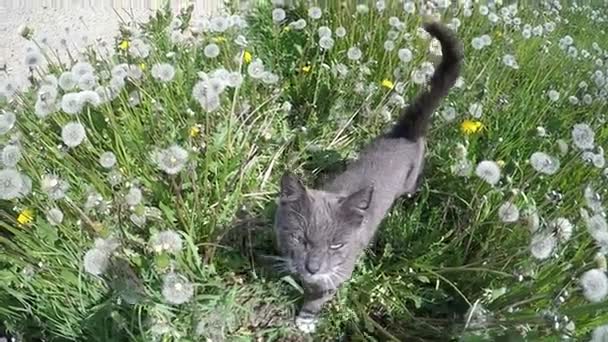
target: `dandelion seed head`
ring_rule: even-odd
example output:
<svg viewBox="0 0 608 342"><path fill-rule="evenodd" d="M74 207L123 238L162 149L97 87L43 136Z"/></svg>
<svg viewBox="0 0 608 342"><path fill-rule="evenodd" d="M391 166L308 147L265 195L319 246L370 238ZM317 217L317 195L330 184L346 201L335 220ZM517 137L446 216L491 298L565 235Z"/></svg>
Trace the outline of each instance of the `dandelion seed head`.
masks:
<svg viewBox="0 0 608 342"><path fill-rule="evenodd" d="M165 63L154 64L151 70L151 73L152 77L159 81L164 82L168 82L172 81L174 77L176 72L174 67L171 64Z"/></svg>
<svg viewBox="0 0 608 342"><path fill-rule="evenodd" d="M65 197L65 194L69 188L69 184L61 179L57 176L52 174L44 174L41 179L41 190L47 194L52 200L59 200Z"/></svg>
<svg viewBox="0 0 608 342"><path fill-rule="evenodd" d="M456 162L451 167L451 172L455 175L459 177L470 177L473 171L473 165L471 161L467 159L463 158L456 160Z"/></svg>
<svg viewBox="0 0 608 342"><path fill-rule="evenodd" d="M224 16L218 16L211 18L211 19L209 23L209 27L212 32L219 32L217 33L225 32L230 26L229 19Z"/></svg>
<svg viewBox="0 0 608 342"><path fill-rule="evenodd" d="M58 83L59 87L65 91L69 91L74 89L78 83L78 79L74 73L70 71L66 71L61 74L58 80Z"/></svg>
<svg viewBox="0 0 608 342"><path fill-rule="evenodd" d="M170 175L178 174L183 168L185 166L188 159L188 152L184 149L177 145L173 145L165 149L158 150L153 153L153 159L156 164L158 168Z"/></svg>
<svg viewBox="0 0 608 342"><path fill-rule="evenodd" d="M317 20L321 18L322 14L322 12L321 8L315 6L308 9L308 16L313 19Z"/></svg>
<svg viewBox="0 0 608 342"><path fill-rule="evenodd" d="M480 50L481 49L485 46L483 40L479 37L474 37L471 42L472 47L476 50Z"/></svg>
<svg viewBox="0 0 608 342"><path fill-rule="evenodd" d="M582 274L580 280L580 285L582 289L584 298L593 303L597 303L603 301L608 294L608 278L605 273L605 272L599 269L591 269Z"/></svg>
<svg viewBox="0 0 608 342"><path fill-rule="evenodd" d="M345 28L341 26L337 28L336 27L335 33L337 37L341 38L345 37L347 33Z"/></svg>
<svg viewBox="0 0 608 342"><path fill-rule="evenodd" d="M320 26L317 31L319 38L326 37L330 37L332 36L332 32L330 28L326 26Z"/></svg>
<svg viewBox="0 0 608 342"><path fill-rule="evenodd" d="M209 43L211 44L206 45L203 51L204 55L208 58L214 58L218 57L220 53L220 49L218 45L214 43Z"/></svg>
<svg viewBox="0 0 608 342"><path fill-rule="evenodd" d="M588 184L585 188L583 194L585 201L586 206L590 209L595 213L599 213L603 212L603 208L602 201L600 194L595 191L592 186Z"/></svg>
<svg viewBox="0 0 608 342"><path fill-rule="evenodd" d="M114 153L110 151L106 151L101 154L99 158L99 162L102 167L107 169L111 169L116 164L117 160L117 159Z"/></svg>
<svg viewBox="0 0 608 342"><path fill-rule="evenodd" d="M550 222L549 226L555 231L560 242L564 243L570 240L573 234L574 226L567 218L559 217L554 220Z"/></svg>
<svg viewBox="0 0 608 342"><path fill-rule="evenodd" d="M90 63L86 62L78 62L72 66L71 71L73 73L77 80L78 80L82 77L87 74L94 74L94 69L92 65Z"/></svg>
<svg viewBox="0 0 608 342"><path fill-rule="evenodd" d="M570 103L570 104L574 105L578 105L579 103L579 99L575 96L570 96L569 95L568 100Z"/></svg>
<svg viewBox="0 0 608 342"><path fill-rule="evenodd" d="M167 252L172 254L176 254L180 252L183 248L183 243L182 238L180 234L173 230L166 230L153 234L150 238L149 244L151 249L157 253Z"/></svg>
<svg viewBox="0 0 608 342"><path fill-rule="evenodd" d="M129 191L125 196L125 200L127 204L131 206L135 206L142 202L143 196L141 189L138 187L134 186L129 189Z"/></svg>
<svg viewBox="0 0 608 342"><path fill-rule="evenodd" d="M82 111L83 105L79 93L67 93L62 96L61 102L61 109L66 113L72 115L78 114Z"/></svg>
<svg viewBox="0 0 608 342"><path fill-rule="evenodd" d="M50 224L54 226L59 225L63 222L64 215L62 211L60 209L56 208L52 208L48 210L46 214L46 218L49 223Z"/></svg>
<svg viewBox="0 0 608 342"><path fill-rule="evenodd" d="M563 156L567 154L569 149L569 147L566 141L562 139L558 139L556 142L561 155Z"/></svg>
<svg viewBox="0 0 608 342"><path fill-rule="evenodd" d="M171 273L166 275L163 279L163 283L161 292L166 302L176 305L182 304L188 302L192 297L194 293L194 286L184 275L173 273Z"/></svg>
<svg viewBox="0 0 608 342"><path fill-rule="evenodd" d="M503 63L504 64L508 67L512 68L513 69L519 69L519 66L514 56L510 54L505 54L502 59Z"/></svg>
<svg viewBox="0 0 608 342"><path fill-rule="evenodd" d="M22 174L18 170L10 168L0 170L0 199L5 200L9 200L20 197L24 186Z"/></svg>
<svg viewBox="0 0 608 342"><path fill-rule="evenodd" d="M389 52L394 50L395 48L395 42L391 40L386 40L383 45L385 51L389 51Z"/></svg>
<svg viewBox="0 0 608 342"><path fill-rule="evenodd" d="M13 144L10 144L5 146L2 150L1 157L2 162L5 167L15 167L21 158L22 156L21 148L17 145Z"/></svg>
<svg viewBox="0 0 608 342"><path fill-rule="evenodd" d="M571 133L574 145L578 148L582 150L593 149L594 147L594 141L595 133L589 125L585 123L581 123L574 125Z"/></svg>
<svg viewBox="0 0 608 342"><path fill-rule="evenodd" d="M101 103L101 99L100 95L96 92L91 90L85 90L78 93L79 99L80 97L80 102L84 105L88 104L94 107L98 107Z"/></svg>
<svg viewBox="0 0 608 342"><path fill-rule="evenodd" d="M362 56L362 51L358 48L356 47L352 47L348 49L347 54L348 59L355 61L359 60Z"/></svg>
<svg viewBox="0 0 608 342"><path fill-rule="evenodd" d="M557 242L555 237L551 234L545 233L536 233L532 238L530 244L530 251L533 257L539 260L544 260L548 258L552 255L553 251L556 246Z"/></svg>
<svg viewBox="0 0 608 342"><path fill-rule="evenodd" d="M513 223L518 221L520 216L519 208L513 203L511 202L505 202L499 207L498 211L498 215L502 222L509 223Z"/></svg>
<svg viewBox="0 0 608 342"><path fill-rule="evenodd" d="M302 19L300 19L296 21L289 24L289 26L296 30L303 30L307 25L307 24L306 20Z"/></svg>
<svg viewBox="0 0 608 342"><path fill-rule="evenodd" d="M410 1L405 1L403 4L403 8L406 13L410 14L414 14L416 9L416 6L414 2Z"/></svg>
<svg viewBox="0 0 608 342"><path fill-rule="evenodd" d="M107 269L109 265L109 260L110 256L105 252L101 250L96 248L92 248L86 252L84 257L83 264L85 271L93 275L98 276L103 274Z"/></svg>
<svg viewBox="0 0 608 342"><path fill-rule="evenodd" d="M42 119L53 113L55 113L58 109L56 103L53 101L43 101L39 99L37 99L34 108L35 115L39 118Z"/></svg>
<svg viewBox="0 0 608 342"><path fill-rule="evenodd" d="M88 73L80 77L78 81L78 87L82 90L90 90L94 89L97 85L97 79L94 74L92 74Z"/></svg>
<svg viewBox="0 0 608 342"><path fill-rule="evenodd" d="M553 175L559 170L560 164L559 160L543 152L534 152L531 156L529 160L531 166L538 172L543 173L549 175Z"/></svg>
<svg viewBox="0 0 608 342"><path fill-rule="evenodd" d="M149 56L151 49L150 45L149 45L139 38L134 38L130 43L128 50L129 54L133 57L138 58L146 58Z"/></svg>
<svg viewBox="0 0 608 342"><path fill-rule="evenodd" d="M319 39L319 45L322 49L327 50L331 49L332 48L334 44L334 40L330 37L328 36L324 36Z"/></svg>
<svg viewBox="0 0 608 342"><path fill-rule="evenodd" d="M63 126L61 133L61 137L65 145L72 148L77 146L81 144L84 140L86 136L86 132L84 127L81 123L77 122L70 122Z"/></svg>
<svg viewBox="0 0 608 342"><path fill-rule="evenodd" d="M286 19L286 11L281 8L275 8L272 12L272 18L274 22L279 23Z"/></svg>
<svg viewBox="0 0 608 342"><path fill-rule="evenodd" d="M491 185L495 185L499 181L501 176L501 172L500 168L496 162L487 160L484 160L478 164L475 170L475 174L480 178Z"/></svg>
<svg viewBox="0 0 608 342"><path fill-rule="evenodd" d="M407 48L403 48L398 50L398 56L400 60L404 63L408 63L413 59L413 55L411 50Z"/></svg>
<svg viewBox="0 0 608 342"><path fill-rule="evenodd" d="M35 50L27 52L25 56L24 62L27 67L32 68L39 66L43 63L44 59L44 57L40 52L39 50L35 49Z"/></svg>
<svg viewBox="0 0 608 342"><path fill-rule="evenodd" d="M551 89L553 90L549 90L547 94L548 98L553 102L554 102L558 101L560 97L560 93L555 90Z"/></svg>
<svg viewBox="0 0 608 342"><path fill-rule="evenodd" d="M483 105L480 103L476 102L469 105L468 111L471 116L478 119L481 118L481 117L483 113Z"/></svg>

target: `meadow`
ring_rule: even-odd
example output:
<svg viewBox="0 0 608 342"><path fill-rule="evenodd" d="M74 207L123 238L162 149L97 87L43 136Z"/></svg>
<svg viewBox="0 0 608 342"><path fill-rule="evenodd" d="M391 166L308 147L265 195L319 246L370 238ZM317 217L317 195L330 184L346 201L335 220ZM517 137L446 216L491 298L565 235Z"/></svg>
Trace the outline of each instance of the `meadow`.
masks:
<svg viewBox="0 0 608 342"><path fill-rule="evenodd" d="M247 6L227 5L225 13L211 18L192 17L192 12L159 11L142 26L125 21L113 45L94 44L63 59L26 26L19 30L32 43L22 60L29 68L30 86L19 90L9 77L0 77L0 327L20 340L171 341L500 341L608 341L607 205L608 171L603 148L608 140L607 110L608 92L608 6L603 2L572 3L549 1L515 3L456 1L411 2L407 1L254 1ZM463 75L435 115L429 137L424 181L420 193L397 202L350 279L324 311L317 334L301 335L292 322L303 292L296 279L276 265L273 225L279 179L284 170L294 171L312 187L341 169L369 139L384 131L431 76L442 49L420 27L427 20L441 20L457 33L466 48Z"/></svg>

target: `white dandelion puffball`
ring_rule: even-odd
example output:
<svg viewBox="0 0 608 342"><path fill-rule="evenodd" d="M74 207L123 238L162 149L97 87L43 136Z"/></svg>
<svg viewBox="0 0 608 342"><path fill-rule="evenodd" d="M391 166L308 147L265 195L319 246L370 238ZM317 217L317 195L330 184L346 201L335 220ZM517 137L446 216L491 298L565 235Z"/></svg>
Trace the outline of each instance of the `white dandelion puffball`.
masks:
<svg viewBox="0 0 608 342"><path fill-rule="evenodd" d="M537 232L540 226L540 217L536 209L531 209L533 210L528 210L525 214L525 218L528 228L531 233L533 233Z"/></svg>
<svg viewBox="0 0 608 342"><path fill-rule="evenodd" d="M551 234L543 233L537 233L532 237L529 248L531 253L533 257L539 260L543 260L548 258L552 255L553 251L556 246L557 242L555 237Z"/></svg>
<svg viewBox="0 0 608 342"><path fill-rule="evenodd" d="M42 64L44 60L44 56L41 54L39 50L35 49L26 53L24 60L25 65L30 68L33 68L38 66Z"/></svg>
<svg viewBox="0 0 608 342"><path fill-rule="evenodd" d="M573 234L574 226L568 219L563 217L559 217L552 221L549 225L551 228L555 230L559 239L563 243L569 241Z"/></svg>
<svg viewBox="0 0 608 342"><path fill-rule="evenodd" d="M589 183L585 188L583 193L585 201L585 205L595 213L599 213L603 212L602 198L601 198L600 194L596 192L592 186Z"/></svg>
<svg viewBox="0 0 608 342"><path fill-rule="evenodd" d="M491 185L495 185L500 180L501 176L501 172L500 168L496 162L487 160L484 160L478 164L475 170L475 174L480 178Z"/></svg>
<svg viewBox="0 0 608 342"><path fill-rule="evenodd" d="M21 150L19 146L11 144L12 145L7 145L2 149L1 158L2 162L5 167L15 167L21 158L22 156Z"/></svg>
<svg viewBox="0 0 608 342"><path fill-rule="evenodd" d="M394 50L395 46L395 42L392 40L386 40L383 45L385 51L389 51L389 52Z"/></svg>
<svg viewBox="0 0 608 342"><path fill-rule="evenodd" d="M159 168L168 174L173 175L179 173L183 168L185 166L188 159L188 152L184 149L177 145L173 145L168 148L156 151L153 156L153 159L157 166Z"/></svg>
<svg viewBox="0 0 608 342"><path fill-rule="evenodd" d="M255 79L260 79L263 77L264 73L265 72L263 63L261 59L257 58L251 62L247 68L247 73L248 71L249 76Z"/></svg>
<svg viewBox="0 0 608 342"><path fill-rule="evenodd" d="M587 271L581 276L580 281L580 285L582 289L584 298L589 301L595 303L600 302L604 300L608 294L608 278L605 273L605 272L599 269L592 269Z"/></svg>
<svg viewBox="0 0 608 342"><path fill-rule="evenodd" d="M332 36L332 32L330 28L326 26L322 26L318 28L317 33L319 37L319 38L326 37L330 37Z"/></svg>
<svg viewBox="0 0 608 342"><path fill-rule="evenodd" d="M482 104L476 102L469 105L468 111L471 116L475 118L481 118L483 112L483 108Z"/></svg>
<svg viewBox="0 0 608 342"><path fill-rule="evenodd" d="M88 104L94 107L96 107L101 104L101 99L100 95L96 92L91 90L85 90L78 93L79 98L80 96L80 101L83 105Z"/></svg>
<svg viewBox="0 0 608 342"><path fill-rule="evenodd" d="M129 191L125 196L125 200L127 204L131 206L135 206L139 204L142 200L143 197L141 189L135 186L134 186L129 189Z"/></svg>
<svg viewBox="0 0 608 342"><path fill-rule="evenodd" d="M78 80L83 76L87 74L94 74L94 70L93 66L89 63L85 62L78 62L72 66L71 71L75 76Z"/></svg>
<svg viewBox="0 0 608 342"><path fill-rule="evenodd" d="M510 54L505 54L502 59L503 63L504 64L508 67L512 68L513 69L519 69L519 66L514 56Z"/></svg>
<svg viewBox="0 0 608 342"><path fill-rule="evenodd" d="M591 340L588 342L604 342L608 341L608 324L596 327L593 331L591 336Z"/></svg>
<svg viewBox="0 0 608 342"><path fill-rule="evenodd" d="M322 14L322 12L321 8L314 6L316 7L311 7L308 11L308 16L311 18L316 20L321 18Z"/></svg>
<svg viewBox="0 0 608 342"><path fill-rule="evenodd" d="M96 238L94 243L94 247L99 250L109 254L113 253L119 246L120 248L120 241L113 237L102 239L104 238Z"/></svg>
<svg viewBox="0 0 608 342"><path fill-rule="evenodd" d="M531 166L538 172L543 173L549 175L553 175L558 171L560 167L560 163L558 159L551 156L543 152L534 152L531 156L529 160Z"/></svg>
<svg viewBox="0 0 608 342"><path fill-rule="evenodd" d="M550 90L547 94L550 100L554 102L559 100L560 94L555 90Z"/></svg>
<svg viewBox="0 0 608 342"><path fill-rule="evenodd" d="M411 50L407 48L403 48L398 50L398 56L400 60L404 63L408 63L409 62L413 59L413 55Z"/></svg>
<svg viewBox="0 0 608 342"><path fill-rule="evenodd" d="M322 49L327 50L331 49L332 48L334 44L334 40L330 37L326 36L319 38L319 45Z"/></svg>
<svg viewBox="0 0 608 342"><path fill-rule="evenodd" d="M5 134L13 128L16 122L16 117L14 113L10 112L3 112L5 113L0 113L0 135L4 135Z"/></svg>
<svg viewBox="0 0 608 342"><path fill-rule="evenodd" d="M355 61L359 60L362 56L362 51L358 48L356 47L352 47L348 49L347 54L348 59Z"/></svg>
<svg viewBox="0 0 608 342"><path fill-rule="evenodd" d="M112 168L116 163L117 161L116 157L114 153L110 151L106 151L100 155L99 160L100 165L105 168L108 169Z"/></svg>
<svg viewBox="0 0 608 342"><path fill-rule="evenodd" d="M40 184L42 191L46 193L50 198L54 200L58 200L64 198L66 193L69 188L69 184L58 177L54 175L50 174L46 174L41 177Z"/></svg>
<svg viewBox="0 0 608 342"><path fill-rule="evenodd" d="M203 52L206 58L214 58L218 57L220 53L220 49L218 45L214 43L210 43L204 47Z"/></svg>
<svg viewBox="0 0 608 342"><path fill-rule="evenodd" d="M181 235L175 231L171 230L166 230L153 234L150 238L149 242L151 249L157 253L167 252L172 254L176 254L180 252L183 247L183 243Z"/></svg>
<svg viewBox="0 0 608 342"><path fill-rule="evenodd" d="M511 223L516 222L519 220L520 214L519 209L514 203L510 202L505 202L499 207L498 211L498 215L501 221L507 223Z"/></svg>
<svg viewBox="0 0 608 342"><path fill-rule="evenodd" d="M416 6L414 2L410 1L407 1L403 3L403 8L406 13L410 14L414 14L416 9Z"/></svg>
<svg viewBox="0 0 608 342"><path fill-rule="evenodd" d="M272 12L272 18L275 23L279 23L286 19L286 11L281 8L275 8Z"/></svg>
<svg viewBox="0 0 608 342"><path fill-rule="evenodd" d="M183 275L174 273L170 273L165 276L163 280L162 288L161 292L164 298L168 303L176 305L182 304L188 302L194 294L194 285Z"/></svg>
<svg viewBox="0 0 608 342"><path fill-rule="evenodd" d="M76 77L72 72L68 71L66 71L59 76L58 83L59 87L65 91L69 91L74 89L76 86L78 81Z"/></svg>
<svg viewBox="0 0 608 342"><path fill-rule="evenodd" d="M99 276L103 274L106 270L109 264L109 254L97 248L93 248L86 252L84 259L84 267L85 271L93 275Z"/></svg>
<svg viewBox="0 0 608 342"><path fill-rule="evenodd" d="M159 81L164 82L169 82L174 79L175 73L175 69L171 64L165 63L154 64L151 70L151 73L152 77Z"/></svg>
<svg viewBox="0 0 608 342"><path fill-rule="evenodd" d="M24 179L21 173L14 169L2 169L0 172L0 199L6 200L10 200L21 196L24 185Z"/></svg>
<svg viewBox="0 0 608 342"><path fill-rule="evenodd" d="M449 122L455 120L456 116L456 109L453 107L449 106L445 108L444 109L441 113L442 118L446 121Z"/></svg>
<svg viewBox="0 0 608 342"><path fill-rule="evenodd" d="M97 81L96 77L92 74L84 74L78 81L78 87L82 90L90 90L94 89L97 85Z"/></svg>
<svg viewBox="0 0 608 342"><path fill-rule="evenodd" d="M337 37L342 38L346 36L347 32L345 28L341 26L337 28L336 27L335 33Z"/></svg>
<svg viewBox="0 0 608 342"><path fill-rule="evenodd" d="M303 19L300 19L296 21L289 24L289 26L296 30L302 30L307 26L307 22Z"/></svg>
<svg viewBox="0 0 608 342"><path fill-rule="evenodd" d="M473 170L473 165L471 161L467 159L459 159L456 163L451 166L451 172L455 175L461 177L468 177L472 174Z"/></svg>
<svg viewBox="0 0 608 342"><path fill-rule="evenodd" d="M63 222L64 215L62 211L60 209L56 208L52 208L47 211L46 216L47 220L50 224L54 226L59 225Z"/></svg>
<svg viewBox="0 0 608 342"><path fill-rule="evenodd" d="M35 106L34 110L37 117L42 119L55 112L58 110L57 106L55 102L43 101L39 99L35 102Z"/></svg>
<svg viewBox="0 0 608 342"><path fill-rule="evenodd" d="M557 145L561 155L563 156L567 154L569 149L569 147L566 141L562 139L558 139L556 142Z"/></svg>
<svg viewBox="0 0 608 342"><path fill-rule="evenodd" d="M79 93L65 93L61 100L61 107L64 112L71 115L79 114L82 110L83 106L83 102L81 100Z"/></svg>
<svg viewBox="0 0 608 342"><path fill-rule="evenodd" d="M594 141L595 133L589 125L585 123L577 124L574 125L571 133L574 145L581 150L592 149L594 148Z"/></svg>
<svg viewBox="0 0 608 342"><path fill-rule="evenodd" d="M75 147L81 144L84 140L86 136L86 132L84 126L78 122L69 122L62 128L61 135L63 141L66 146L71 147Z"/></svg>
<svg viewBox="0 0 608 342"><path fill-rule="evenodd" d="M479 37L474 37L471 42L472 47L476 50L480 50L481 49L485 46L483 40Z"/></svg>

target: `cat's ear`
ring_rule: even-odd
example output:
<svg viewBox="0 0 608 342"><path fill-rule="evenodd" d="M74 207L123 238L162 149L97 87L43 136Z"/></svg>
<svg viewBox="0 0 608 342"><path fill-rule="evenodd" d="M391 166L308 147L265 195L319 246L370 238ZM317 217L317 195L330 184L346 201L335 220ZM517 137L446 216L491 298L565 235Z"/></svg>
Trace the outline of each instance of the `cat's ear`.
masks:
<svg viewBox="0 0 608 342"><path fill-rule="evenodd" d="M370 185L359 190L342 199L341 203L341 207L345 215L353 215L358 216L362 218L365 213L369 208L371 204L372 196L373 198L374 187Z"/></svg>
<svg viewBox="0 0 608 342"><path fill-rule="evenodd" d="M300 180L295 175L288 171L286 171L283 175L281 179L280 194L280 202L293 202L302 199L306 194L306 188Z"/></svg>

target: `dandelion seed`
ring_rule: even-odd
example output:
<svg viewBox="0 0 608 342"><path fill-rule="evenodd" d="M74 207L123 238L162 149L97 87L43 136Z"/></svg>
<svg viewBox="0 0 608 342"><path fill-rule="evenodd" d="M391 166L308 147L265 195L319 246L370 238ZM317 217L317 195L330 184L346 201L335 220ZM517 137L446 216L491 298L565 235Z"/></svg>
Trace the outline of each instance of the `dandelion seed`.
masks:
<svg viewBox="0 0 608 342"><path fill-rule="evenodd" d="M336 36L340 38L344 38L345 37L347 33L345 28L343 27L337 27L335 31Z"/></svg>
<svg viewBox="0 0 608 342"><path fill-rule="evenodd" d="M102 153L99 158L99 162L101 166L107 169L111 169L116 163L117 161L116 157L114 153L110 151L105 151L107 152Z"/></svg>
<svg viewBox="0 0 608 342"><path fill-rule="evenodd" d="M275 8L272 12L272 18L275 23L279 23L286 19L286 12L281 8Z"/></svg>
<svg viewBox="0 0 608 342"><path fill-rule="evenodd" d="M137 205L142 201L143 197L143 195L141 189L135 186L134 186L129 189L129 191L125 196L125 201L128 205L132 206L136 206Z"/></svg>
<svg viewBox="0 0 608 342"><path fill-rule="evenodd" d="M530 251L533 257L539 260L544 260L550 257L555 247L557 242L555 237L551 234L543 233L536 233L532 238L530 244Z"/></svg>
<svg viewBox="0 0 608 342"><path fill-rule="evenodd" d="M549 90L549 93L548 91L547 95L552 102L554 102L558 101L560 96L559 92L558 92L554 90Z"/></svg>
<svg viewBox="0 0 608 342"><path fill-rule="evenodd" d="M249 76L255 79L260 79L264 76L264 72L265 72L263 63L261 59L257 58L252 62L250 63L247 69Z"/></svg>
<svg viewBox="0 0 608 342"><path fill-rule="evenodd" d="M321 37L319 41L319 45L322 49L327 50L331 49L332 48L334 44L334 40L330 37L326 36L322 37Z"/></svg>
<svg viewBox="0 0 608 342"><path fill-rule="evenodd" d="M194 285L183 275L174 273L170 273L165 276L163 280L163 283L161 292L164 298L168 303L176 305L182 304L188 302L194 294Z"/></svg>
<svg viewBox="0 0 608 342"><path fill-rule="evenodd" d="M169 82L174 79L175 73L175 68L171 65L167 63L162 63L158 64L154 64L151 70L151 75L157 80L163 82Z"/></svg>
<svg viewBox="0 0 608 342"><path fill-rule="evenodd" d="M410 49L404 48L400 49L399 48L398 55L399 59L404 63L408 63L413 59L413 55Z"/></svg>
<svg viewBox="0 0 608 342"><path fill-rule="evenodd" d="M317 20L321 18L322 14L322 12L321 8L317 7L311 7L308 11L308 16L313 19Z"/></svg>
<svg viewBox="0 0 608 342"><path fill-rule="evenodd" d="M476 102L469 105L468 111L471 116L475 118L480 118L482 115L483 108L482 104Z"/></svg>
<svg viewBox="0 0 608 342"><path fill-rule="evenodd" d="M505 202L499 207L498 211L498 215L502 222L506 223L510 223L517 222L519 219L520 214L518 208L514 203L510 202Z"/></svg>
<svg viewBox="0 0 608 342"><path fill-rule="evenodd" d="M175 231L171 230L165 230L152 235L149 241L149 244L153 251L157 253L167 252L172 254L176 254L180 252L183 248L183 243L181 235Z"/></svg>
<svg viewBox="0 0 608 342"><path fill-rule="evenodd" d="M504 64L508 67L512 68L513 69L519 69L519 66L513 55L507 54L505 55L504 55L502 59L503 63Z"/></svg>
<svg viewBox="0 0 608 342"><path fill-rule="evenodd" d="M110 256L105 252L96 248L94 248L87 251L84 257L84 267L85 271L93 275L98 276L103 274L107 269L109 265L109 260Z"/></svg>
<svg viewBox="0 0 608 342"><path fill-rule="evenodd" d="M214 43L209 43L211 44L206 45L203 51L204 55L208 58L214 58L218 57L220 53L220 49L218 45Z"/></svg>
<svg viewBox="0 0 608 342"><path fill-rule="evenodd" d="M538 172L543 173L549 175L553 175L559 170L560 164L559 160L543 152L534 152L530 157L529 161L532 167Z"/></svg>
<svg viewBox="0 0 608 342"><path fill-rule="evenodd" d="M574 226L568 219L563 217L560 217L550 222L549 226L556 232L560 242L564 243L569 241L573 234Z"/></svg>
<svg viewBox="0 0 608 342"><path fill-rule="evenodd" d="M416 9L416 7L415 3L410 1L407 1L403 3L403 8L406 13L410 14L414 14Z"/></svg>
<svg viewBox="0 0 608 342"><path fill-rule="evenodd" d="M69 71L66 71L59 76L58 83L59 87L65 91L69 91L74 89L76 86L78 81L75 74Z"/></svg>
<svg viewBox="0 0 608 342"><path fill-rule="evenodd" d="M22 174L18 171L14 169L0 169L0 199L5 200L10 200L21 196L22 189L24 184Z"/></svg>
<svg viewBox="0 0 608 342"><path fill-rule="evenodd" d="M302 30L307 26L307 22L303 19L300 19L296 21L289 24L289 28L290 27L296 30Z"/></svg>
<svg viewBox="0 0 608 342"><path fill-rule="evenodd" d="M33 68L41 65L44 60L44 56L38 50L34 50L27 53L26 53L24 61L25 65L30 68Z"/></svg>
<svg viewBox="0 0 608 342"><path fill-rule="evenodd" d="M69 188L69 184L58 177L54 175L50 174L44 174L41 179L41 190L47 194L51 199L55 200L59 200L65 197L65 194Z"/></svg>
<svg viewBox="0 0 608 342"><path fill-rule="evenodd" d="M84 126L78 122L70 122L63 126L61 133L61 136L63 141L66 146L71 147L75 147L81 144L84 140L86 136L86 132Z"/></svg>
<svg viewBox="0 0 608 342"><path fill-rule="evenodd" d="M177 145L173 145L168 148L157 151L153 153L153 159L157 166L159 168L168 174L173 175L179 173L183 168L185 166L188 159L188 154L186 150L182 148Z"/></svg>
<svg viewBox="0 0 608 342"><path fill-rule="evenodd" d="M60 209L56 208L52 208L48 210L46 214L46 218L49 223L50 224L54 226L59 225L63 222L64 215L62 211Z"/></svg>
<svg viewBox="0 0 608 342"><path fill-rule="evenodd" d="M594 140L595 134L589 125L585 123L577 124L574 125L571 133L574 145L578 148L582 150L593 149L594 147Z"/></svg>
<svg viewBox="0 0 608 342"><path fill-rule="evenodd" d="M580 283L583 292L583 296L589 301L593 303L597 303L603 301L608 294L608 278L605 273L601 270L597 269L592 269L587 271L582 275L580 279Z"/></svg>
<svg viewBox="0 0 608 342"><path fill-rule="evenodd" d="M484 160L477 165L475 172L477 176L489 184L494 185L499 181L501 176L501 172L500 168L496 162L487 160Z"/></svg>
<svg viewBox="0 0 608 342"><path fill-rule="evenodd" d="M362 53L360 49L356 47L352 47L348 49L347 54L348 59L355 61L359 60L362 56Z"/></svg>
<svg viewBox="0 0 608 342"><path fill-rule="evenodd" d="M61 102L61 107L64 112L71 115L79 114L82 111L83 105L81 98L78 93L67 93L62 96Z"/></svg>
<svg viewBox="0 0 608 342"><path fill-rule="evenodd" d="M5 146L2 150L1 156L2 162L5 167L15 167L21 158L22 156L21 150L19 146L11 144Z"/></svg>

